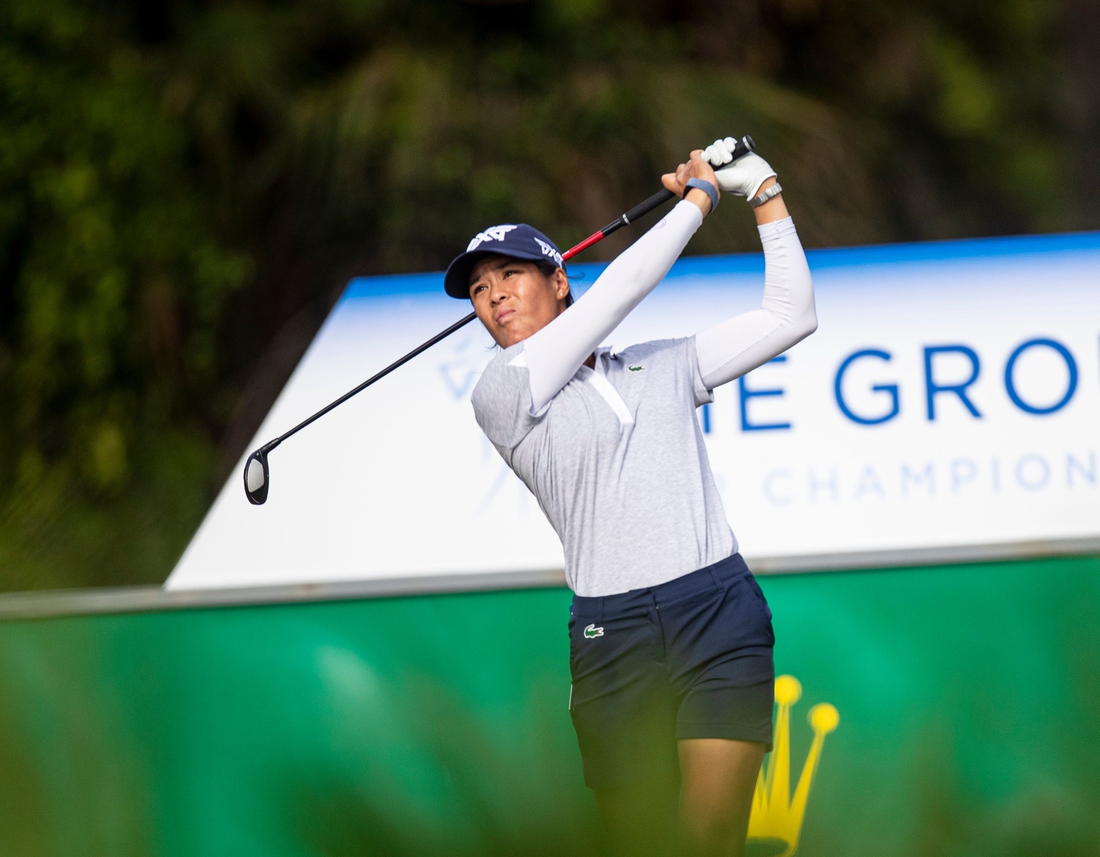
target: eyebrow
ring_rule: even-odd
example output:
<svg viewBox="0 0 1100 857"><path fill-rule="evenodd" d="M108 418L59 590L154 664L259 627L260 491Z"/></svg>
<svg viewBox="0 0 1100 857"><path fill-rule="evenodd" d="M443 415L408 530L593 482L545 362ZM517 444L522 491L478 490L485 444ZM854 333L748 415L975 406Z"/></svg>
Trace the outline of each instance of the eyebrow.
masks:
<svg viewBox="0 0 1100 857"><path fill-rule="evenodd" d="M495 264L491 264L487 270L500 270L514 264L520 264L521 260L509 258L505 258ZM481 275L480 273L477 277L471 276L470 283L471 287L480 279Z"/></svg>

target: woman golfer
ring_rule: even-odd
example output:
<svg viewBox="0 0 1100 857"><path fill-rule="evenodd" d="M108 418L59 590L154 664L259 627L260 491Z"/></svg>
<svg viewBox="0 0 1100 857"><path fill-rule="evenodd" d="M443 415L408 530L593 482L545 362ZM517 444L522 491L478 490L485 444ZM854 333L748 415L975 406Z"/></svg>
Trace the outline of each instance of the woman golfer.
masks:
<svg viewBox="0 0 1100 857"><path fill-rule="evenodd" d="M570 623L571 709L585 774L616 850L627 854L743 854L754 785L772 734L774 636L765 599L739 553L713 478L695 409L712 401L712 392L784 351L817 329L808 265L773 170L753 153L730 164L733 138L714 143L662 178L664 186L683 198L670 213L612 263L574 306L560 252L546 236L526 224L486 228L448 268L444 285L449 296L471 300L481 322L503 350L489 363L472 396L476 420L506 462L531 490L564 545L566 577L574 594ZM718 188L750 199L758 222L766 263L762 307L685 338L645 342L616 353L598 345L663 278L718 199Z"/></svg>

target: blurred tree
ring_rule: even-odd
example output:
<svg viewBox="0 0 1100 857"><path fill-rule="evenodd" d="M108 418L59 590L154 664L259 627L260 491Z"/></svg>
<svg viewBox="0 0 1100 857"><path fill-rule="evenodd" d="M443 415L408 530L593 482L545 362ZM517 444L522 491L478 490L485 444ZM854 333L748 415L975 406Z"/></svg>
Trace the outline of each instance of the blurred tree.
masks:
<svg viewBox="0 0 1100 857"><path fill-rule="evenodd" d="M0 586L9 588L163 580L218 485L237 459L341 288L351 275L441 268L474 231L493 221L527 219L568 245L646 194L690 148L724 134L750 132L782 174L803 238L811 246L1078 228L1090 225L1087 200L1096 122L1085 95L1095 62L1070 25L1089 16L1088 5L1041 0L922 0L904 5L886 0L751 0L717 5L696 0L534 0L527 2L356 0L78 4L69 0L9 0L0 13L0 359ZM722 206L688 252L753 250L756 238L745 207ZM631 239L619 234L592 256L608 258Z"/></svg>
<svg viewBox="0 0 1100 857"><path fill-rule="evenodd" d="M228 293L246 280L248 258L221 250L205 220L203 195L188 176L185 131L162 109L160 93L142 55L105 18L64 2L4 3L0 60L0 303L0 483L3 503L0 527L0 566L6 588L119 582L162 576L201 515L213 472L210 441L219 429L217 327Z"/></svg>

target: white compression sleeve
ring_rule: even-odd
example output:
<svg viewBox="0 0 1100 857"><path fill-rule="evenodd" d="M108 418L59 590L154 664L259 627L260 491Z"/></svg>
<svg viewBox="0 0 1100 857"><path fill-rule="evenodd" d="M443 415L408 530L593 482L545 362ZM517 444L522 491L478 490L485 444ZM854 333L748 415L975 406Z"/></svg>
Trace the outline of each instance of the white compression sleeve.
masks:
<svg viewBox="0 0 1100 857"><path fill-rule="evenodd" d="M816 330L817 319L810 271L792 219L788 218L759 226L765 258L765 285L761 308L729 319L696 335L696 346L700 373L708 390L732 381L780 354Z"/></svg>
<svg viewBox="0 0 1100 857"><path fill-rule="evenodd" d="M592 352L665 276L703 220L701 210L691 202L681 201L657 224L610 264L586 293L569 309L525 341L524 352L529 373L532 401L532 413L539 413L569 381Z"/></svg>

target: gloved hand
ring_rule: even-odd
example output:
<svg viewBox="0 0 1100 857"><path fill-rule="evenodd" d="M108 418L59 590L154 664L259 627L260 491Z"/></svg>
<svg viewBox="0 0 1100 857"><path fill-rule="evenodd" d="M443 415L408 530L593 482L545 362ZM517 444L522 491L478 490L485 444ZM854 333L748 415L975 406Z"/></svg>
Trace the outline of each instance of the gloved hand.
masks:
<svg viewBox="0 0 1100 857"><path fill-rule="evenodd" d="M769 178L775 177L776 173L764 159L752 152L734 161L732 152L738 141L732 137L717 140L704 150L703 157L714 168L721 190L751 199L758 195L760 186Z"/></svg>

